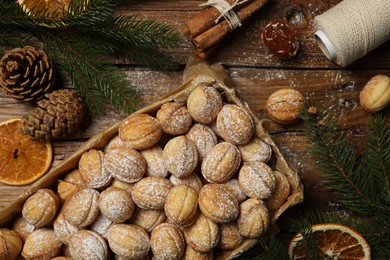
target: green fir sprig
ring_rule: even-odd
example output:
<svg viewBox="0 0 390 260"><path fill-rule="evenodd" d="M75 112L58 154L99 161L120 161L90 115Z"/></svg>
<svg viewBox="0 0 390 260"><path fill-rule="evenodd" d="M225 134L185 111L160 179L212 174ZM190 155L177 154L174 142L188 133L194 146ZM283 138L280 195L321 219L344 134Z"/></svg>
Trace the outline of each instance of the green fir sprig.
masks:
<svg viewBox="0 0 390 260"><path fill-rule="evenodd" d="M30 10L26 13L23 7L14 2L6 0L0 0L0 45L4 48L22 47L26 45L36 45L37 41L43 43L43 49L62 75L66 74L92 113L102 113L108 100L117 109L123 112L129 113L133 111L137 101L134 84L127 79L119 67L113 65L113 59L125 59L131 64L135 64L147 67L151 69L166 71L176 69L179 65L168 55L162 50L177 47L180 35L171 28L161 23L151 20L142 20L135 16L116 15L114 11L119 4L127 3L129 0L72 0L68 10L61 10L55 13L48 10Z"/></svg>
<svg viewBox="0 0 390 260"><path fill-rule="evenodd" d="M346 131L338 127L336 118L330 110L323 109L318 105L306 104L300 112L306 128L305 133L309 141L308 148L309 152L314 158L313 163L322 171L321 180L325 185L338 199L341 204L339 208L332 210L309 210L302 207L297 209L293 212L289 212L288 216L282 216L282 230L293 235L299 232L304 235L303 241L312 259L320 259L310 228L313 224L336 223L343 224L352 228L364 236L371 248L373 259L387 259L390 255L390 226L389 222L390 216L390 131L388 118L380 114L369 116L364 144L364 150L362 154L358 154ZM277 238L273 238L267 243L262 245L265 253L256 257L256 259L286 259L287 248L278 246Z"/></svg>

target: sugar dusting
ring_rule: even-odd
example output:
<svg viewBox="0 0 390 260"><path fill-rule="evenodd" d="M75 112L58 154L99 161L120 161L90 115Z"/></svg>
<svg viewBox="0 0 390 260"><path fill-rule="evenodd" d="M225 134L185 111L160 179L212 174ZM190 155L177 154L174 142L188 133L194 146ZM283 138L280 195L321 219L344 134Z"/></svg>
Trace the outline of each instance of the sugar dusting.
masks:
<svg viewBox="0 0 390 260"><path fill-rule="evenodd" d="M137 183L135 185L133 190L132 195L134 201L140 208L149 209L163 209L167 195L173 186L170 181L164 178L154 177L147 177L142 179Z"/></svg>
<svg viewBox="0 0 390 260"><path fill-rule="evenodd" d="M271 168L267 164L260 162L246 162L242 167L239 173L238 179L240 187L247 196L256 198L260 199L264 199L270 197L273 190L275 186L275 178Z"/></svg>
<svg viewBox="0 0 390 260"><path fill-rule="evenodd" d="M199 157L199 161L203 161L203 160L206 155L218 142L217 136L216 135L212 129L208 126L198 123L192 126L188 132L187 131L186 137L194 143L197 149Z"/></svg>

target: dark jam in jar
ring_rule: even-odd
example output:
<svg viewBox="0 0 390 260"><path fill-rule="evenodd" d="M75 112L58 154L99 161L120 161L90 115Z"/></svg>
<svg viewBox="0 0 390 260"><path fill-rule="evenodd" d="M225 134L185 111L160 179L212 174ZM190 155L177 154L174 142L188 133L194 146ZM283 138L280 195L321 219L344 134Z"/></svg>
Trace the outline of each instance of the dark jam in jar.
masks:
<svg viewBox="0 0 390 260"><path fill-rule="evenodd" d="M277 57L281 59L288 59L293 57L296 55L299 48L299 43L296 34L295 30L286 22L282 20L276 20L272 21L266 25L262 33L262 39L264 43L271 53Z"/></svg>

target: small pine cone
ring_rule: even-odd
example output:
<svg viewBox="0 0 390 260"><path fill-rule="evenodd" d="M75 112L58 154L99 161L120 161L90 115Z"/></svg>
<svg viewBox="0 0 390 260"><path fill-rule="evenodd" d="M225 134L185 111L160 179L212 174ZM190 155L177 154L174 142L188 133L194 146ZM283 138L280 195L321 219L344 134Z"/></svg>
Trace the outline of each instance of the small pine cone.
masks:
<svg viewBox="0 0 390 260"><path fill-rule="evenodd" d="M36 139L44 139L49 140L53 138L59 138L67 136L74 132L78 127L82 121L85 113L85 108L82 102L73 90L65 89L57 90L51 93L45 94L45 97L37 102L38 107L32 110L22 119L23 125L21 130L23 134L28 134Z"/></svg>
<svg viewBox="0 0 390 260"><path fill-rule="evenodd" d="M16 48L12 50L1 59L0 64L0 85L5 95L23 101L32 101L40 99L47 92L52 88L55 78L55 71L46 54L41 50L37 50L30 46L26 46L23 48Z"/></svg>

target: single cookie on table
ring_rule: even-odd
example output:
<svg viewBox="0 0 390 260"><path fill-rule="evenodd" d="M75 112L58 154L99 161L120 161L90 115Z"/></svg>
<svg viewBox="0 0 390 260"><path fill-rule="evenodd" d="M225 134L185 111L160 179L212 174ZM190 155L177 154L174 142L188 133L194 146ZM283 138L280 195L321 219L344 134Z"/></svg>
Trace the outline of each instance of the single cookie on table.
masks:
<svg viewBox="0 0 390 260"><path fill-rule="evenodd" d="M157 145L154 146L148 149L141 151L141 154L144 158L147 166L145 176L156 177L167 177L168 175L168 171L165 166L163 156L163 151L161 147Z"/></svg>
<svg viewBox="0 0 390 260"><path fill-rule="evenodd" d="M245 238L240 234L238 226L237 221L233 221L235 222L231 222L220 224L220 239L218 244L217 247L223 249L228 250L232 250L237 248L244 242Z"/></svg>
<svg viewBox="0 0 390 260"><path fill-rule="evenodd" d="M258 138L254 137L251 141L246 144L242 145L239 145L238 148L241 154L242 159L244 162L255 161L260 161L266 163L269 161L272 155L272 149L270 145Z"/></svg>
<svg viewBox="0 0 390 260"><path fill-rule="evenodd" d="M105 154L103 167L103 171L111 175L115 178L121 181L128 183L134 183L140 180L144 175L146 171L146 164L145 160L140 153L133 149L129 147L122 147L120 148L115 148L109 151Z"/></svg>
<svg viewBox="0 0 390 260"><path fill-rule="evenodd" d="M203 176L208 182L213 183L222 183L228 181L232 177L239 167L241 162L241 158L240 153L237 147L230 143L226 142L222 142L214 146L209 152L204 159L201 165L201 171Z"/></svg>
<svg viewBox="0 0 390 260"><path fill-rule="evenodd" d="M187 131L186 137L194 143L197 149L199 157L199 161L203 161L204 158L209 151L218 143L218 139L214 131L209 127L205 125L201 124L197 124L193 125L188 132Z"/></svg>
<svg viewBox="0 0 390 260"><path fill-rule="evenodd" d="M107 218L102 214L100 213L95 220L89 227L89 229L97 233L103 237L104 238L106 238L106 235L109 229L114 223L114 222Z"/></svg>
<svg viewBox="0 0 390 260"><path fill-rule="evenodd" d="M174 102L168 102L163 104L157 112L156 117L160 123L164 132L171 135L180 135L186 133L189 129L192 124L192 118L186 107L184 103Z"/></svg>
<svg viewBox="0 0 390 260"><path fill-rule="evenodd" d="M7 229L8 228L1 228L0 231L0 259L10 260L17 259L17 258L22 250L23 244L21 237L15 231Z"/></svg>
<svg viewBox="0 0 390 260"><path fill-rule="evenodd" d="M134 186L132 193L132 197L135 204L139 207L145 209L163 209L165 202L170 190L173 186L171 182L165 178L157 177L146 177L137 182Z"/></svg>
<svg viewBox="0 0 390 260"><path fill-rule="evenodd" d="M124 190L119 188L114 187L110 187L100 193L99 198L98 205L101 213L107 218L115 223L122 223L129 219L132 215L134 211L134 203L131 194Z"/></svg>
<svg viewBox="0 0 390 260"><path fill-rule="evenodd" d="M246 200L248 198L246 194L244 193L239 185L239 183L237 179L233 178L234 179L231 179L225 183L224 184L229 191L233 193L235 197L236 197L239 204Z"/></svg>
<svg viewBox="0 0 390 260"><path fill-rule="evenodd" d="M194 119L196 121L204 124L208 124L212 122L217 116L222 107L222 98L217 89L211 86L207 86L205 83L196 87L187 98L187 107L189 112Z"/></svg>
<svg viewBox="0 0 390 260"><path fill-rule="evenodd" d="M180 260L184 254L185 250L185 243L184 238L181 232L175 225L168 223L162 223L154 228L151 234L150 241L151 245L151 249L153 253L153 257L156 259L173 259Z"/></svg>
<svg viewBox="0 0 390 260"><path fill-rule="evenodd" d="M164 210L167 217L171 222L178 225L183 227L188 226L192 224L196 218L198 213L198 197L196 192L189 186L184 184L180 184L173 187L170 191L168 195L164 206Z"/></svg>
<svg viewBox="0 0 390 260"><path fill-rule="evenodd" d="M271 118L273 120L281 124L291 124L297 122L299 119L300 114L300 110L305 101L305 97L298 91L294 89L290 88L286 88L284 89L280 89L271 94L267 100L266 107L268 114Z"/></svg>
<svg viewBox="0 0 390 260"><path fill-rule="evenodd" d="M249 238L256 238L260 236L266 232L268 228L270 223L269 214L267 209L263 201L251 198L240 204L240 212L239 216L237 220L238 226L239 231L242 236Z"/></svg>
<svg viewBox="0 0 390 260"><path fill-rule="evenodd" d="M27 236L33 232L36 228L35 226L28 223L23 217L19 217L13 224L12 226L12 230L16 232L19 235L23 242L26 240Z"/></svg>
<svg viewBox="0 0 390 260"><path fill-rule="evenodd" d="M265 203L269 211L275 211L279 209L287 199L290 193L290 184L287 177L283 174L278 171L274 171L275 181L275 187L272 192L271 196L267 199L266 198Z"/></svg>
<svg viewBox="0 0 390 260"><path fill-rule="evenodd" d="M103 165L105 154L101 150L92 149L84 153L83 153L79 161L79 165L80 175L85 185L91 188L97 189L108 186L112 179L112 175L108 172L103 170Z"/></svg>
<svg viewBox="0 0 390 260"><path fill-rule="evenodd" d="M255 129L255 125L251 115L247 110L242 107L238 105L232 104L225 104L221 110L218 114L216 123L219 134L227 141L235 145L242 145L248 143L251 139L254 133Z"/></svg>
<svg viewBox="0 0 390 260"><path fill-rule="evenodd" d="M201 179L196 173L192 173L187 176L183 178L179 178L173 175L171 175L169 179L172 184L176 186L177 185L184 184L189 186L190 187L198 194L201 189L203 186L203 184Z"/></svg>
<svg viewBox="0 0 390 260"><path fill-rule="evenodd" d="M53 230L45 228L43 229L38 229L32 232L27 238L24 244L21 255L22 255L24 259L50 259L55 257L59 255L63 244L56 236Z"/></svg>
<svg viewBox="0 0 390 260"><path fill-rule="evenodd" d="M207 252L201 252L197 251L191 247L187 245L185 252L185 253L182 259L185 260L213 260L214 258L214 252L215 251L211 250Z"/></svg>
<svg viewBox="0 0 390 260"><path fill-rule="evenodd" d="M102 237L97 233L93 231L87 230L80 230L71 236L69 242L69 248L70 254L72 259L76 260L91 259L91 258L99 260L103 260L108 259L109 250L106 242L103 237Z"/></svg>
<svg viewBox="0 0 390 260"><path fill-rule="evenodd" d="M265 199L270 197L275 187L275 177L271 168L266 164L262 162L256 161L250 162L245 162L241 168L238 177L238 181L240 186L242 190L248 197L261 199Z"/></svg>
<svg viewBox="0 0 390 260"><path fill-rule="evenodd" d="M184 136L179 136L170 140L165 146L163 152L163 156L165 165L169 172L179 178L183 178L187 176L194 171L197 165L198 161L198 153L196 147L193 142Z"/></svg>
<svg viewBox="0 0 390 260"><path fill-rule="evenodd" d="M99 196L99 192L93 189L87 188L89 189L84 189L79 191L75 193L67 200L65 202L62 209L63 210L64 218L71 224L80 227L80 228L85 227L93 223L97 216L99 212L98 201Z"/></svg>
<svg viewBox="0 0 390 260"><path fill-rule="evenodd" d="M42 227L48 225L54 218L57 213L59 206L59 199L53 191L49 189L39 189L38 191L29 197L23 205L22 214L24 218L28 223L37 227Z"/></svg>
<svg viewBox="0 0 390 260"><path fill-rule="evenodd" d="M158 225L165 222L166 218L166 216L164 210L156 210L148 209L136 208L136 209L130 221L131 224L133 224L137 225L141 227L148 233L152 232L153 229Z"/></svg>
<svg viewBox="0 0 390 260"><path fill-rule="evenodd" d="M225 223L233 221L238 217L239 211L239 205L237 200L233 193L228 190L224 184L205 184L202 188L199 194L199 207L201 211L205 216L211 220L216 223Z"/></svg>
<svg viewBox="0 0 390 260"><path fill-rule="evenodd" d="M71 235L79 231L78 227L71 224L64 218L63 211L61 211L57 216L53 224L53 229L55 234L61 241L63 243L67 245L69 244L69 239Z"/></svg>
<svg viewBox="0 0 390 260"><path fill-rule="evenodd" d="M118 129L119 136L121 140L125 143L125 145L137 150L142 150L147 149L151 147L157 143L160 139L162 135L162 129L161 125L157 119L149 115L145 114L136 114L130 116L121 123Z"/></svg>
<svg viewBox="0 0 390 260"><path fill-rule="evenodd" d="M148 235L144 229L136 225L130 224L114 224L108 231L106 236L109 246L114 253L119 256L124 257L131 259L139 259L147 256L150 248L150 240Z"/></svg>
<svg viewBox="0 0 390 260"><path fill-rule="evenodd" d="M220 230L218 225L208 218L202 214L199 214L194 224L184 229L184 234L185 240L189 246L197 251L202 252L208 252L218 245L219 237Z"/></svg>

